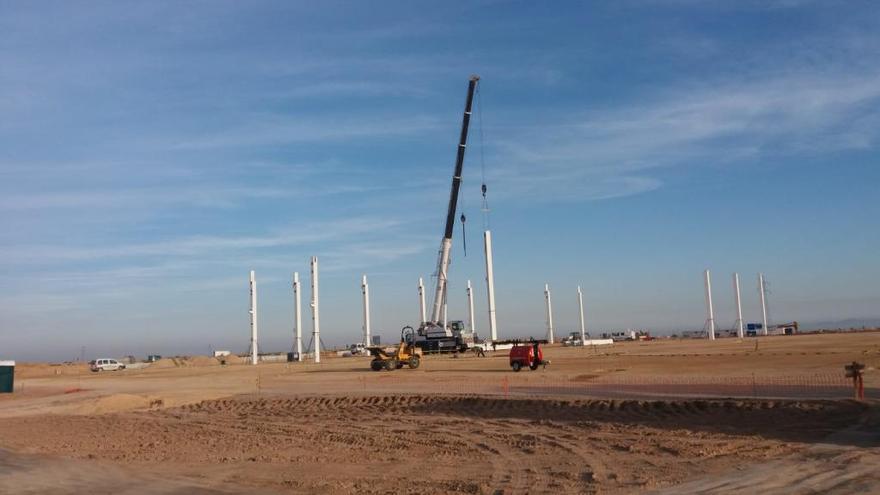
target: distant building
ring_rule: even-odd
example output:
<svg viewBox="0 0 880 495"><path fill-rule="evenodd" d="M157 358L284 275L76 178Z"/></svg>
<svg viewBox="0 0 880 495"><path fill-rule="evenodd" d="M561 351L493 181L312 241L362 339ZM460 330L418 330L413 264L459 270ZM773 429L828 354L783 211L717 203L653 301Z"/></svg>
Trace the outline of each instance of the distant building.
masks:
<svg viewBox="0 0 880 495"><path fill-rule="evenodd" d="M771 329L769 333L772 335L793 335L798 333L798 322L793 322L782 324L777 325Z"/></svg>

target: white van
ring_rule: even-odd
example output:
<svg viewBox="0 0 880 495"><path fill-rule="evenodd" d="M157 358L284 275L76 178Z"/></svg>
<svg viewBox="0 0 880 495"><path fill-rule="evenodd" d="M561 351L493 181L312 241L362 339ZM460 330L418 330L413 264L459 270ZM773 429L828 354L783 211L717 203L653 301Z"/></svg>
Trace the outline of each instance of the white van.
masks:
<svg viewBox="0 0 880 495"><path fill-rule="evenodd" d="M121 363L114 359L99 359L90 362L90 367L91 371L95 372L104 371L114 371L121 370L125 369L125 365Z"/></svg>

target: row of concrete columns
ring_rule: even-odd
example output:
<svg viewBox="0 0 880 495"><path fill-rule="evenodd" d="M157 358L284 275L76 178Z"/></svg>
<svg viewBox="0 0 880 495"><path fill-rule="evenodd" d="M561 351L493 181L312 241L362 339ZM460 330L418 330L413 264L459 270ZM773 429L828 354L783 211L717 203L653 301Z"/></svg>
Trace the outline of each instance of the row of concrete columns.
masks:
<svg viewBox="0 0 880 495"><path fill-rule="evenodd" d="M704 279L707 314L706 327L709 340L715 340L716 336L716 328L712 296L711 279L710 271L707 268L704 273ZM737 332L738 338L744 338L740 285L740 281L738 273L733 273L733 280L735 304L737 317L735 325ZM762 314L762 335L768 335L768 325L766 299L766 287L763 273L758 273L758 285L759 297Z"/></svg>
<svg viewBox="0 0 880 495"><path fill-rule="evenodd" d="M555 343L555 329L553 321L553 315L551 295L549 284L545 284L544 288L546 325L547 330L546 332L548 343ZM579 325L582 343L586 341L586 331L583 302L583 295L581 287L577 285L577 297L579 313Z"/></svg>

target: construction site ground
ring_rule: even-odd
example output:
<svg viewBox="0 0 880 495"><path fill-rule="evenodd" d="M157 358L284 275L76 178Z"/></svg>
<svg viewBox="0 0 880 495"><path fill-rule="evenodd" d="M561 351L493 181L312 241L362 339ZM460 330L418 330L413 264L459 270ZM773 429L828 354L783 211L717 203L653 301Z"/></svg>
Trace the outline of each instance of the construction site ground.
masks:
<svg viewBox="0 0 880 495"><path fill-rule="evenodd" d="M546 347L545 356L552 364L534 371L511 372L505 350L478 356L427 356L418 370L370 371L368 357L325 357L322 363L228 364L206 357L165 360L143 369L92 373L83 365L20 364L16 370L16 393L0 395L0 493L118 494L269 493L880 493L880 332L708 340L665 340L589 348ZM842 366L853 361L864 363L867 401L854 401Z"/></svg>

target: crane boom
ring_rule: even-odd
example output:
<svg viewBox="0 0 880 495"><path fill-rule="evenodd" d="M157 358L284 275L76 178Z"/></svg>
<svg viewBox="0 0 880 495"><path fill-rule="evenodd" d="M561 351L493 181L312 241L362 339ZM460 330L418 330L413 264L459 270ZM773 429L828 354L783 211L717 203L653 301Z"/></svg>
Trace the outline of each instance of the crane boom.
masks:
<svg viewBox="0 0 880 495"><path fill-rule="evenodd" d="M435 291L430 323L436 324L440 322L445 294L452 241L457 204L461 181L464 157L467 143L468 131L474 95L479 76L473 74L469 80L466 101L457 153L456 162L452 182L444 235L441 244L437 269L437 282Z"/></svg>

